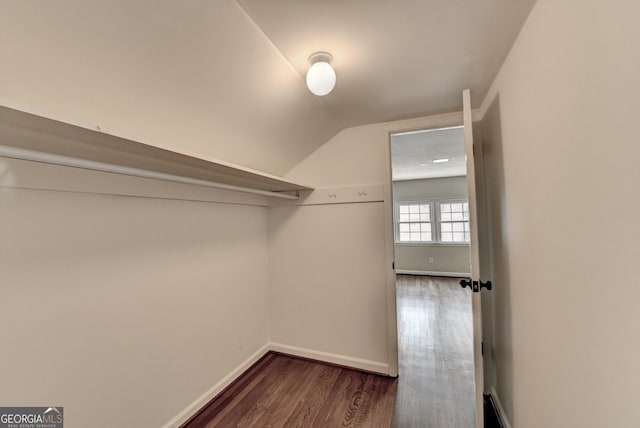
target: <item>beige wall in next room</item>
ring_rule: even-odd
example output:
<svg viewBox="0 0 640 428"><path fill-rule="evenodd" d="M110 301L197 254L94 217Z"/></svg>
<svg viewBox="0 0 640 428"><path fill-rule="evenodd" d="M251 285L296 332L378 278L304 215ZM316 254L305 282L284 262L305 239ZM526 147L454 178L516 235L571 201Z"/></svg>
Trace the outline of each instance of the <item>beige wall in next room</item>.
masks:
<svg viewBox="0 0 640 428"><path fill-rule="evenodd" d="M452 245L436 243L429 244L395 243L395 262L396 270L400 273L410 273L455 276L467 276L469 272L469 246L456 244ZM394 205L399 202L426 201L437 199L467 199L466 176L428 179L399 181L393 182L393 191Z"/></svg>

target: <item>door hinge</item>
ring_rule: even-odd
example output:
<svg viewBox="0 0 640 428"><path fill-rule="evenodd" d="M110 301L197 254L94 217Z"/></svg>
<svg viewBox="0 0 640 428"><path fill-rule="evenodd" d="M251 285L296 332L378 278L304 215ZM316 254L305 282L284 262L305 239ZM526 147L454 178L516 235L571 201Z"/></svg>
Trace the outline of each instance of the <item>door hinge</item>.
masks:
<svg viewBox="0 0 640 428"><path fill-rule="evenodd" d="M481 342L481 355L484 356L484 342Z"/></svg>
<svg viewBox="0 0 640 428"><path fill-rule="evenodd" d="M395 270L395 262L392 262L392 269Z"/></svg>

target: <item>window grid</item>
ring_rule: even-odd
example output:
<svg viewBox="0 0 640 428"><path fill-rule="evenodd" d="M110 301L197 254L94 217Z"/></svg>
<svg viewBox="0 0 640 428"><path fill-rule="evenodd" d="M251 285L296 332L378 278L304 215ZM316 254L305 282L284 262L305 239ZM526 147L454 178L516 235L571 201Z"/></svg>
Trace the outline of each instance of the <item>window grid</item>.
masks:
<svg viewBox="0 0 640 428"><path fill-rule="evenodd" d="M399 242L433 242L431 208L431 204L427 203L404 203L398 205L398 238Z"/></svg>
<svg viewBox="0 0 640 428"><path fill-rule="evenodd" d="M396 242L403 243L456 243L461 244L470 242L469 213L468 202L463 200L435 200L431 201L401 202L397 203L396 235Z"/></svg>
<svg viewBox="0 0 640 428"><path fill-rule="evenodd" d="M441 242L470 242L469 217L468 202L455 201L439 202L440 226L440 236Z"/></svg>

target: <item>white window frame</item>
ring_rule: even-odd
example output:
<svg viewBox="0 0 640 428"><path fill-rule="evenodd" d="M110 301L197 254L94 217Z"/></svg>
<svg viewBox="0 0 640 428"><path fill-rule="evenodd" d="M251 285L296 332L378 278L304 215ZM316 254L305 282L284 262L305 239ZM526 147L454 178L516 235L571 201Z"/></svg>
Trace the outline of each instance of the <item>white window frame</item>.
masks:
<svg viewBox="0 0 640 428"><path fill-rule="evenodd" d="M457 199L441 199L436 201L435 203L437 207L437 216L436 220L438 232L437 236L439 243L453 245L469 245L470 241L470 233L469 227L470 227L468 200L459 198ZM443 230L442 223L466 223L466 228L464 225L462 234L469 237L469 238L462 241L445 241L442 239L443 233L450 233ZM462 211L463 215L463 219L453 220L442 220L441 204L467 204L466 219L464 217L464 210Z"/></svg>
<svg viewBox="0 0 640 428"><path fill-rule="evenodd" d="M462 241L454 242L441 240L442 234L440 217L440 203L468 203L468 199L460 198L445 197L447 198L435 198L420 200L403 200L394 202L394 238L395 244L400 245L412 246L433 245L458 246L468 246L471 241ZM400 241L400 216L399 209L400 205L430 205L430 220L432 241ZM467 222L470 220L462 220Z"/></svg>
<svg viewBox="0 0 640 428"><path fill-rule="evenodd" d="M435 225L434 204L429 201L399 201L395 203L395 216L394 221L395 239L396 243L407 244L431 244L436 242L435 235ZM426 223L430 224L430 229L431 241L400 241L400 224L410 224L412 223ZM429 206L429 220L427 221L422 220L406 221L400 221L400 205L407 205L411 206L420 205L425 205ZM419 233L418 231L413 233Z"/></svg>

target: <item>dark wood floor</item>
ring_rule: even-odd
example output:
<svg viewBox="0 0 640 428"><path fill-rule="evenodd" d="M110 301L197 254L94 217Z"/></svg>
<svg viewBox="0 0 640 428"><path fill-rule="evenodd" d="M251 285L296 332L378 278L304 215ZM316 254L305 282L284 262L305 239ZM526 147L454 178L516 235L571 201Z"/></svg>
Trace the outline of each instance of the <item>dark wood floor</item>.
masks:
<svg viewBox="0 0 640 428"><path fill-rule="evenodd" d="M392 427L401 428L475 428L475 417L473 343L471 296L469 291L460 287L457 279L436 277L398 275L396 283L397 295L399 342L399 380Z"/></svg>
<svg viewBox="0 0 640 428"><path fill-rule="evenodd" d="M472 349L472 319L470 293L460 287L454 279L398 275L397 283L399 344L399 378L395 379L272 353L263 358L183 428L240 427L309 427L330 428L334 427L407 428L474 428L474 379Z"/></svg>
<svg viewBox="0 0 640 428"><path fill-rule="evenodd" d="M270 353L254 366L195 418L186 424L184 428L237 427L314 427L320 428L341 427L364 427L381 428L390 426L394 403L397 379L375 375L301 359Z"/></svg>

